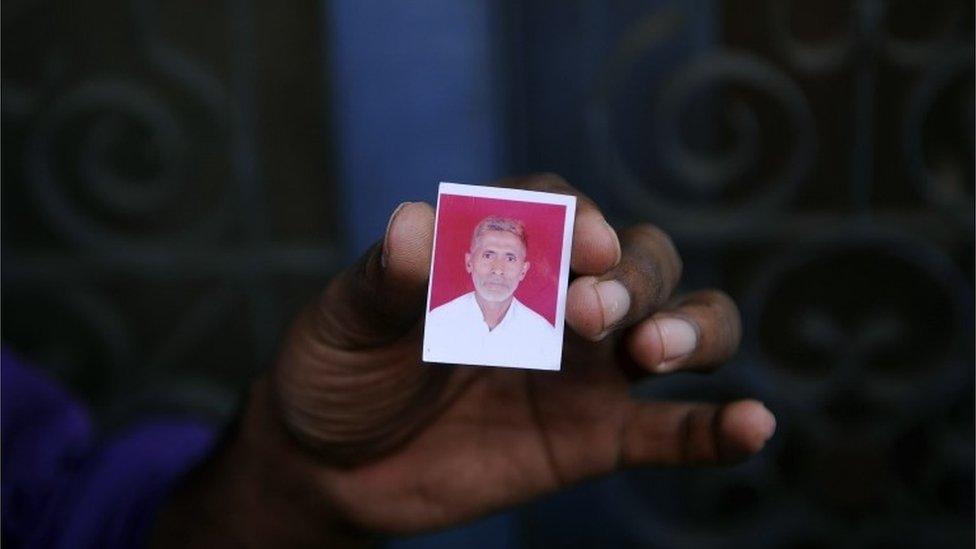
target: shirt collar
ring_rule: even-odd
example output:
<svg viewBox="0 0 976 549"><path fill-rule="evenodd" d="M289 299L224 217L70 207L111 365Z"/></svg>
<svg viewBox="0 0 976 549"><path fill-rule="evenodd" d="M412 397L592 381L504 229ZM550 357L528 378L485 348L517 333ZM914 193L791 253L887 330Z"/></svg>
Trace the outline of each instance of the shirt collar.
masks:
<svg viewBox="0 0 976 549"><path fill-rule="evenodd" d="M513 318L519 314L517 310L521 305L518 301L513 294L512 300L508 309L502 319L500 323L495 327L494 331L505 326L514 322Z"/></svg>

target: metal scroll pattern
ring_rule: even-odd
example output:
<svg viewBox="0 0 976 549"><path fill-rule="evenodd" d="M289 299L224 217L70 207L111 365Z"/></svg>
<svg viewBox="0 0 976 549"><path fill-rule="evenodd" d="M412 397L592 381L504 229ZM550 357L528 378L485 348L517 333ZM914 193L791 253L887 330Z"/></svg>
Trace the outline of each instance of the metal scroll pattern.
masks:
<svg viewBox="0 0 976 549"><path fill-rule="evenodd" d="M620 220L651 219L669 230L687 256L686 273L707 272L693 282L729 288L743 310L746 334L741 354L713 379L680 376L649 382L642 390L646 396L719 398L748 395L764 400L780 417L779 432L761 457L745 465L721 471L633 472L594 487L610 504L604 518L625 532L620 543L659 547L953 547L973 543L973 48L972 6L959 1L936 4L914 15L908 3L859 0L843 3L770 2L664 3L629 24L611 44L590 96L586 114L593 161L614 198ZM681 61L664 78L641 79L660 51L684 31L704 4L720 12L725 35ZM803 17L818 20L804 31ZM821 36L804 37L813 27Z"/></svg>
<svg viewBox="0 0 976 549"><path fill-rule="evenodd" d="M4 4L3 126L4 130L4 343L37 361L87 399L100 422L110 428L150 410L194 410L220 420L234 412L241 384L268 360L288 311L335 268L335 234L309 234L294 243L277 235L271 219L289 214L271 210L269 181L279 177L270 163L263 165L255 121L261 107L253 89L258 86L253 48L257 22L250 2L235 2L181 12L179 6L145 0L129 2L25 3ZM310 184L321 186L321 171L307 170ZM206 29L199 37L179 33L195 27Z"/></svg>
<svg viewBox="0 0 976 549"><path fill-rule="evenodd" d="M704 471L633 471L589 487L584 518L523 509L525 545L688 547L948 547L973 545L973 36L971 3L864 0L821 2L762 0L672 2L578 2L551 17L524 17L524 34L505 46L539 62L517 83L527 87L525 106L509 105L511 117L551 114L510 141L525 140L525 168L559 171L602 200L618 223L649 219L672 233L685 257L687 287L726 287L741 306L746 333L740 356L713 377L674 375L639 387L646 397L722 399L746 395L764 400L780 417L778 434L759 457L740 467ZM302 165L276 171L270 150L284 135L259 126L255 38L262 21L251 2L179 4L136 0L129 2L13 2L3 5L3 338L87 396L103 425L119 424L142 409L194 409L227 418L242 381L267 361L287 314L338 265L339 236L301 218L273 200L294 174L310 174L300 198L321 191L319 172ZM540 83L537 74L583 66L585 96L575 105L571 75ZM553 3L509 2L496 9L547 15ZM713 28L693 47L673 46L705 19ZM579 128L585 135L585 154L557 154ZM271 220L291 218L290 241ZM578 29L561 28L578 11L586 19ZM568 131L545 133L564 121Z"/></svg>

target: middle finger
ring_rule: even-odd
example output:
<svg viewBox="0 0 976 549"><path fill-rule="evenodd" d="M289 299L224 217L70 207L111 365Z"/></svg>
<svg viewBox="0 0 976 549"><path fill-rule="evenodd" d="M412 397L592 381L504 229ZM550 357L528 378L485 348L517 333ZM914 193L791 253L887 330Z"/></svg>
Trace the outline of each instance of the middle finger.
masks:
<svg viewBox="0 0 976 549"><path fill-rule="evenodd" d="M602 275L580 277L570 285L567 296L566 321L581 336L594 341L602 340L610 332L628 327L650 315L669 299L681 276L682 262L670 238L661 230L651 224L642 224L630 228L620 233L621 259L615 267Z"/></svg>

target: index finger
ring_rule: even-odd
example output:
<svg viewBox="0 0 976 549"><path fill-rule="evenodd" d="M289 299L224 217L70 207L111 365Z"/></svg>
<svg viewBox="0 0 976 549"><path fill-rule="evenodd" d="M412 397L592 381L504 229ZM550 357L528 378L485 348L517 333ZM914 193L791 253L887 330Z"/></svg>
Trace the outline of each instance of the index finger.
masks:
<svg viewBox="0 0 976 549"><path fill-rule="evenodd" d="M549 173L543 173L505 179L496 183L497 186L576 196L577 202L571 258L571 269L578 274L587 275L598 275L610 270L621 260L621 246L615 230L611 227L596 204L588 197L565 181L561 176Z"/></svg>

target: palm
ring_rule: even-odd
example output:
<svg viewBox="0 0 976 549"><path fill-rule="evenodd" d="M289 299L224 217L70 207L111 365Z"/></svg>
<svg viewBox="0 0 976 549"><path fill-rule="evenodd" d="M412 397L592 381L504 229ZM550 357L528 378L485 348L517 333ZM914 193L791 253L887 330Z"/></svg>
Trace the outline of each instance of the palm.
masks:
<svg viewBox="0 0 976 549"><path fill-rule="evenodd" d="M254 384L238 430L171 502L158 527L164 545L262 544L269 546L360 543L377 533L413 533L457 523L621 467L732 463L759 451L775 429L775 419L759 402L742 400L722 405L686 402L641 402L630 399L629 386L633 378L684 369L708 370L725 361L736 350L741 332L737 308L727 295L709 289L671 300L682 265L667 235L647 224L616 234L593 203L557 177L543 175L503 183L535 190L578 195L571 265L578 277L571 283L566 296L566 331L561 372L422 364L420 329L433 237L434 211L421 202L396 209L383 241L332 281L322 296L295 321L274 366Z"/></svg>
<svg viewBox="0 0 976 549"><path fill-rule="evenodd" d="M620 459L619 428L621 417L632 410L628 395L628 383L619 368L605 367L612 360L613 342L588 343L570 334L562 372L532 372L524 370L426 366L407 360L415 368L451 368L450 377L444 388L445 404L404 446L363 466L324 473L336 499L349 518L367 528L395 532L431 528L448 524L558 488L567 483L612 469ZM416 408L413 413L422 418L427 410Z"/></svg>
<svg viewBox="0 0 976 549"><path fill-rule="evenodd" d="M711 369L728 358L739 344L738 310L728 297L714 290L694 293L674 303L667 302L680 276L681 263L668 237L651 226L638 226L616 237L593 204L581 197L574 230L573 270L580 275L569 287L566 310L567 327L561 372L421 364L420 312L429 274L433 210L420 203L394 213L385 240L331 283L320 302L297 322L273 372L276 398L285 427L321 459L308 469L320 493L352 523L368 531L408 533L449 525L627 465L667 465L733 462L758 451L775 428L773 417L756 401L740 401L723 406L698 403L648 403L631 400L628 389L634 372L646 374L682 368ZM562 181L545 178L528 180L529 189L576 193Z"/></svg>

